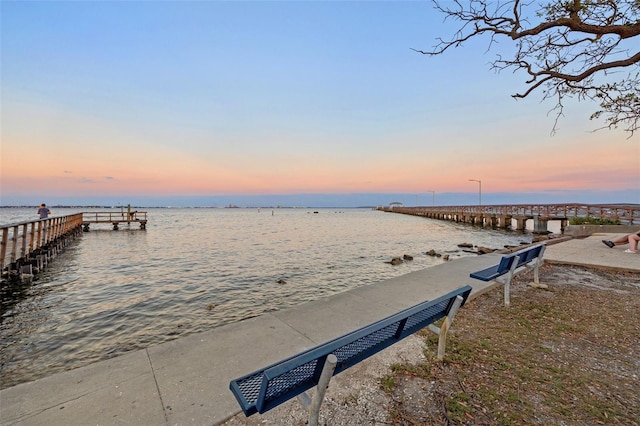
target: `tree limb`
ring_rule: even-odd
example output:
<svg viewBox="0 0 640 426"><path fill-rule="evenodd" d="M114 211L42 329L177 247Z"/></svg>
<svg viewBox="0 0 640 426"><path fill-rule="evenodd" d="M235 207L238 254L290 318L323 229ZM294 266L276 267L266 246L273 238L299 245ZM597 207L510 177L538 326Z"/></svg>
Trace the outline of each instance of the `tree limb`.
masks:
<svg viewBox="0 0 640 426"><path fill-rule="evenodd" d="M492 63L492 68L500 71L508 68L525 71L530 78L525 82L529 87L524 91L511 96L515 98L524 98L544 87L543 99L556 98L556 106L551 109L561 117L564 97L576 97L580 100L594 100L600 102L600 109L591 115L590 119L605 118L610 129L622 124L632 136L638 128L638 118L640 114L640 80L638 72L634 76L633 69L640 69L640 52L631 40L640 35L640 0L550 0L540 3L533 0L520 0L498 1L493 0L447 1L432 0L436 9L445 15L445 20L453 19L462 25L449 41L440 37L432 50L411 49L417 52L429 56L441 55L451 48L461 47L467 40L489 35L489 50L494 46L498 37L507 37L516 43L516 52L511 60L500 56ZM612 70L630 69L629 75L612 84Z"/></svg>

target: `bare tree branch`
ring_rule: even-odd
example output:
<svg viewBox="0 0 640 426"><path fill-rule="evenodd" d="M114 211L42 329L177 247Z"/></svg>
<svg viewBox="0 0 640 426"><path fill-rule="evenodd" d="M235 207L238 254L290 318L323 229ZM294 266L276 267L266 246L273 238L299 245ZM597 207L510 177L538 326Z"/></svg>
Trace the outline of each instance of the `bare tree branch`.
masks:
<svg viewBox="0 0 640 426"><path fill-rule="evenodd" d="M524 71L530 77L524 82L529 86L523 92L514 94L513 98L524 98L542 89L543 100L555 98L556 105L550 110L556 113L554 132L563 113L563 100L568 97L599 102L599 108L589 119L604 118L609 129L621 126L632 136L639 129L640 105L640 49L636 39L640 34L640 0L550 0L540 3L534 0L495 0L445 1L433 0L435 9L444 14L446 20L457 20L461 26L451 39L438 38L432 50L412 49L422 54L432 56L441 55L451 48L461 47L467 40L489 35L489 49L493 48L499 37L507 37L515 43L516 51L511 59L498 55L490 67L498 71L509 69Z"/></svg>

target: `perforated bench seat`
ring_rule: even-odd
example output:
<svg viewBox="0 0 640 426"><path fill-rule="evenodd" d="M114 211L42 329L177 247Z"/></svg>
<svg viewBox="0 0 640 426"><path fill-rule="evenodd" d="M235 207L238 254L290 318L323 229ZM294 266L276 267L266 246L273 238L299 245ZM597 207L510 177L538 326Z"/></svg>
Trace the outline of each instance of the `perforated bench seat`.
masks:
<svg viewBox="0 0 640 426"><path fill-rule="evenodd" d="M484 281L491 281L503 274L499 270L499 265L495 265L489 268L479 271L470 274L470 277Z"/></svg>
<svg viewBox="0 0 640 426"><path fill-rule="evenodd" d="M254 372L231 381L229 386L246 416L250 416L256 412L263 413L317 385L327 357L332 354L338 359L333 375L337 374L427 326L440 335L438 356L440 357L440 345L444 356L444 342L449 324L458 308L463 305L472 290L470 286L464 286L437 299L421 303L384 319ZM445 324L439 329L431 324L449 315L451 316L449 323L445 320Z"/></svg>

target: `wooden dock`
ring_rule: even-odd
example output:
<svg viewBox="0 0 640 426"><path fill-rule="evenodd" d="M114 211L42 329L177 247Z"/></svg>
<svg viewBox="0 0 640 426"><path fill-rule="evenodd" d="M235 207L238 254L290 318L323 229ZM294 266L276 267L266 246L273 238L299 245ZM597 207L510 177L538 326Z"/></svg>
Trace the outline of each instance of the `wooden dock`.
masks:
<svg viewBox="0 0 640 426"><path fill-rule="evenodd" d="M31 276L36 272L43 269L46 264L62 250L67 243L81 233L82 213L23 222L0 226L0 270L2 280L9 280L26 276Z"/></svg>
<svg viewBox="0 0 640 426"><path fill-rule="evenodd" d="M85 212L68 215L22 222L4 225L0 225L0 281L9 281L31 276L40 271L71 241L83 232L89 232L91 224L110 224L113 230L118 230L120 225L138 223L141 230L145 230L147 222L147 212L134 211L128 210L118 212Z"/></svg>
<svg viewBox="0 0 640 426"><path fill-rule="evenodd" d="M111 224L114 230L119 230L119 225L125 224L138 223L141 229L145 231L147 222L147 212L135 211L128 210L117 212L110 211L104 212L82 212L82 228L84 232L89 232L91 224Z"/></svg>

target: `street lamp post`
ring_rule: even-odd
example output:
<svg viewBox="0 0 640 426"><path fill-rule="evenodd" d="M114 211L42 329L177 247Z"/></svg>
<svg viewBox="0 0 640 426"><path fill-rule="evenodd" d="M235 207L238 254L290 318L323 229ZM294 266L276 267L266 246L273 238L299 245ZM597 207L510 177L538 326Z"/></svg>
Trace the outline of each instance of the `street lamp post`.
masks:
<svg viewBox="0 0 640 426"><path fill-rule="evenodd" d="M427 190L424 192L431 192L432 194L432 205L435 206L435 191L433 190Z"/></svg>
<svg viewBox="0 0 640 426"><path fill-rule="evenodd" d="M482 197L481 199L482 193L482 184L481 180L475 179L469 179L469 181L479 182L479 204L481 207L482 203Z"/></svg>

